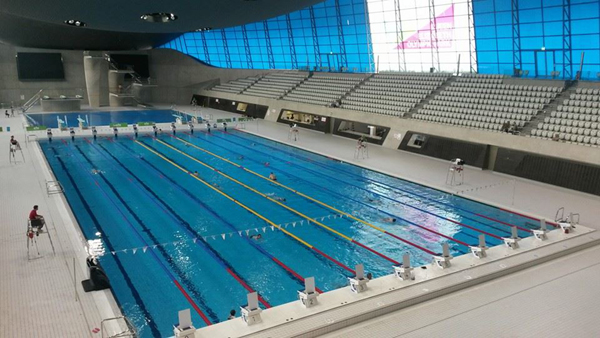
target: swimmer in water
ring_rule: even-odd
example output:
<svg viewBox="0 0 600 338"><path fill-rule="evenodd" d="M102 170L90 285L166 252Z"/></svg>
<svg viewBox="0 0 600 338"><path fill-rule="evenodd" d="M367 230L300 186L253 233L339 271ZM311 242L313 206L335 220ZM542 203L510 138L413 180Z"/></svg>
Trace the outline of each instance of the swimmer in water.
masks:
<svg viewBox="0 0 600 338"><path fill-rule="evenodd" d="M267 193L266 195L277 201L284 202L286 202L286 198L278 196L274 193Z"/></svg>
<svg viewBox="0 0 600 338"><path fill-rule="evenodd" d="M238 158L238 160L244 160L244 156L242 155L241 154Z"/></svg>
<svg viewBox="0 0 600 338"><path fill-rule="evenodd" d="M91 172L92 174L96 175L101 173L101 171L97 169L92 169Z"/></svg>
<svg viewBox="0 0 600 338"><path fill-rule="evenodd" d="M194 171L193 175L197 177L199 176L198 172L196 171Z"/></svg>
<svg viewBox="0 0 600 338"><path fill-rule="evenodd" d="M368 198L367 197L366 202L374 204L381 204L381 201L376 199Z"/></svg>
<svg viewBox="0 0 600 338"><path fill-rule="evenodd" d="M391 217L388 217L381 220L384 222L389 223L395 223L396 221L396 219Z"/></svg>
<svg viewBox="0 0 600 338"><path fill-rule="evenodd" d="M262 236L261 234L253 234L255 235L250 235L249 238L255 240L259 240L263 237Z"/></svg>
<svg viewBox="0 0 600 338"><path fill-rule="evenodd" d="M264 165L268 167L269 165L270 167L270 163L269 162L265 162Z"/></svg>
<svg viewBox="0 0 600 338"><path fill-rule="evenodd" d="M269 176L269 179L273 181L277 181L277 178L273 172L271 172Z"/></svg>

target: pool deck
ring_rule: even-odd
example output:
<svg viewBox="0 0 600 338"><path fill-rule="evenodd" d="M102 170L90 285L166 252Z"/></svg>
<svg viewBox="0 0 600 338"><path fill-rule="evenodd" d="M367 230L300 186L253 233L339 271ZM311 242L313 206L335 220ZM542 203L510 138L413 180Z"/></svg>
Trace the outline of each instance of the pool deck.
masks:
<svg viewBox="0 0 600 338"><path fill-rule="evenodd" d="M11 126L11 132L0 132L0 141L7 145L11 134L21 142L26 163L9 164L7 159L0 164L3 186L0 213L0 249L2 273L0 277L0 337L100 337L100 333L92 333L102 320L120 314L109 291L84 293L79 282L86 277L84 241L62 194L46 196L45 181L51 177L42 155L34 141L26 145L22 117L8 118L1 117L0 126ZM329 333L327 337L459 336L480 334L517 337L534 336L599 336L600 323L597 319L597 305L600 301L600 289L595 286L600 284L600 246L595 246L548 262L407 308L403 309ZM600 230L600 197L535 182L467 167L464 186L445 186L448 162L371 145L368 159L355 160L353 156L356 141L301 129L299 142L288 142L288 125L259 120L248 124L246 131L355 164L492 204L552 220L558 207L581 214L581 224L592 229ZM27 261L25 229L26 218L33 204L40 205L40 214L45 215L57 254L52 255L47 236L42 235L37 239L42 258ZM216 118L234 116L229 113L208 109L202 109ZM181 107L177 109L192 112L191 107ZM155 106L162 110L168 106ZM199 330L197 337L204 337Z"/></svg>
<svg viewBox="0 0 600 338"><path fill-rule="evenodd" d="M107 311L100 308L110 304L109 300L112 296L109 291L94 293L84 293L79 282L88 276L84 266L86 257L77 224L73 220L61 194L47 196L45 181L51 179L36 143L26 143L22 123L22 116L11 118L0 118L0 124L4 130L0 135L0 141L8 149L10 135L14 135L21 145L24 159L17 153L18 164L10 164L7 157L0 165L0 175L2 179L0 218L0 265L2 269L0 276L0 337L92 337L98 336L91 331L100 327L101 319L109 315ZM28 214L34 204L39 205L39 213L45 216L47 227L52 238L56 254L54 255L47 235L42 234L37 239L40 257L34 247L31 251L31 261L27 256L27 239L26 234ZM11 132L6 132L6 126L10 126Z"/></svg>

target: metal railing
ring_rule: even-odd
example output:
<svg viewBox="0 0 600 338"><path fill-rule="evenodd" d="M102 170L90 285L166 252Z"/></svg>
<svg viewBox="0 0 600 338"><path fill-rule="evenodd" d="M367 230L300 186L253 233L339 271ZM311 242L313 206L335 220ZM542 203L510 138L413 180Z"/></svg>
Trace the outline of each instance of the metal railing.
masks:
<svg viewBox="0 0 600 338"><path fill-rule="evenodd" d="M43 91L43 89L41 89L27 101L25 102L21 108L22 108L22 112L25 113L41 99L41 95Z"/></svg>
<svg viewBox="0 0 600 338"><path fill-rule="evenodd" d="M102 320L101 325L101 338L115 338L126 337L137 338L138 336L136 328L132 324L128 318L124 316L118 316L120 317L109 318Z"/></svg>

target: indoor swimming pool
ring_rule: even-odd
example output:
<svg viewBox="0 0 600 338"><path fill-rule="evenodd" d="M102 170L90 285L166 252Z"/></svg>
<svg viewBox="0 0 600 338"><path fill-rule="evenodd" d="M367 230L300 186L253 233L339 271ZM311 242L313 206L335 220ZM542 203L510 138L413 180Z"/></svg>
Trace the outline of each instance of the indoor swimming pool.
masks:
<svg viewBox="0 0 600 338"><path fill-rule="evenodd" d="M177 111L166 109L164 110L123 110L91 112L83 112L45 113L31 113L25 114L30 125L34 126L41 125L51 128L59 128L59 118L68 127L79 127L79 119L85 121L88 126L107 126L113 123L124 123L131 124L143 122L166 123L175 122L178 115L186 123L191 116Z"/></svg>
<svg viewBox="0 0 600 338"><path fill-rule="evenodd" d="M246 303L246 293L258 291L261 307L266 308L297 300L297 290L303 289L303 278L314 276L318 290L324 292L347 286L356 264L362 264L375 278L393 273L393 266L402 261L402 254L409 252L413 266L430 264L433 256L441 253L443 243L448 243L453 256L469 253L469 245L477 245L479 235L485 234L487 246L498 246L516 225L520 237L528 237L539 225L537 220L281 144L239 131L224 132L213 130L212 134L202 133L152 136L140 134L138 140L128 136L87 138L43 140L40 145L56 177L63 185L67 199L87 240L102 239L106 253L98 259L111 280L112 290L123 312L138 328L142 337L170 336L179 310L190 308L195 326L200 327L227 320L230 310Z"/></svg>

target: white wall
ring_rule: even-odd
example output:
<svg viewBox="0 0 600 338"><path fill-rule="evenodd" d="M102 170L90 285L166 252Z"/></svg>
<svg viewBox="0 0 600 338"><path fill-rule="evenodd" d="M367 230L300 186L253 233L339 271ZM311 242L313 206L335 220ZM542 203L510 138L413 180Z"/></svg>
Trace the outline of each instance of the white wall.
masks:
<svg viewBox="0 0 600 338"><path fill-rule="evenodd" d="M199 89L205 88L207 82L218 81L222 83L241 78L272 72L271 70L224 69L207 66L189 56L173 50L167 49L156 49L149 52L150 73L152 78L157 81L158 87L152 90L152 102L161 103L189 104L193 94L197 93Z"/></svg>

